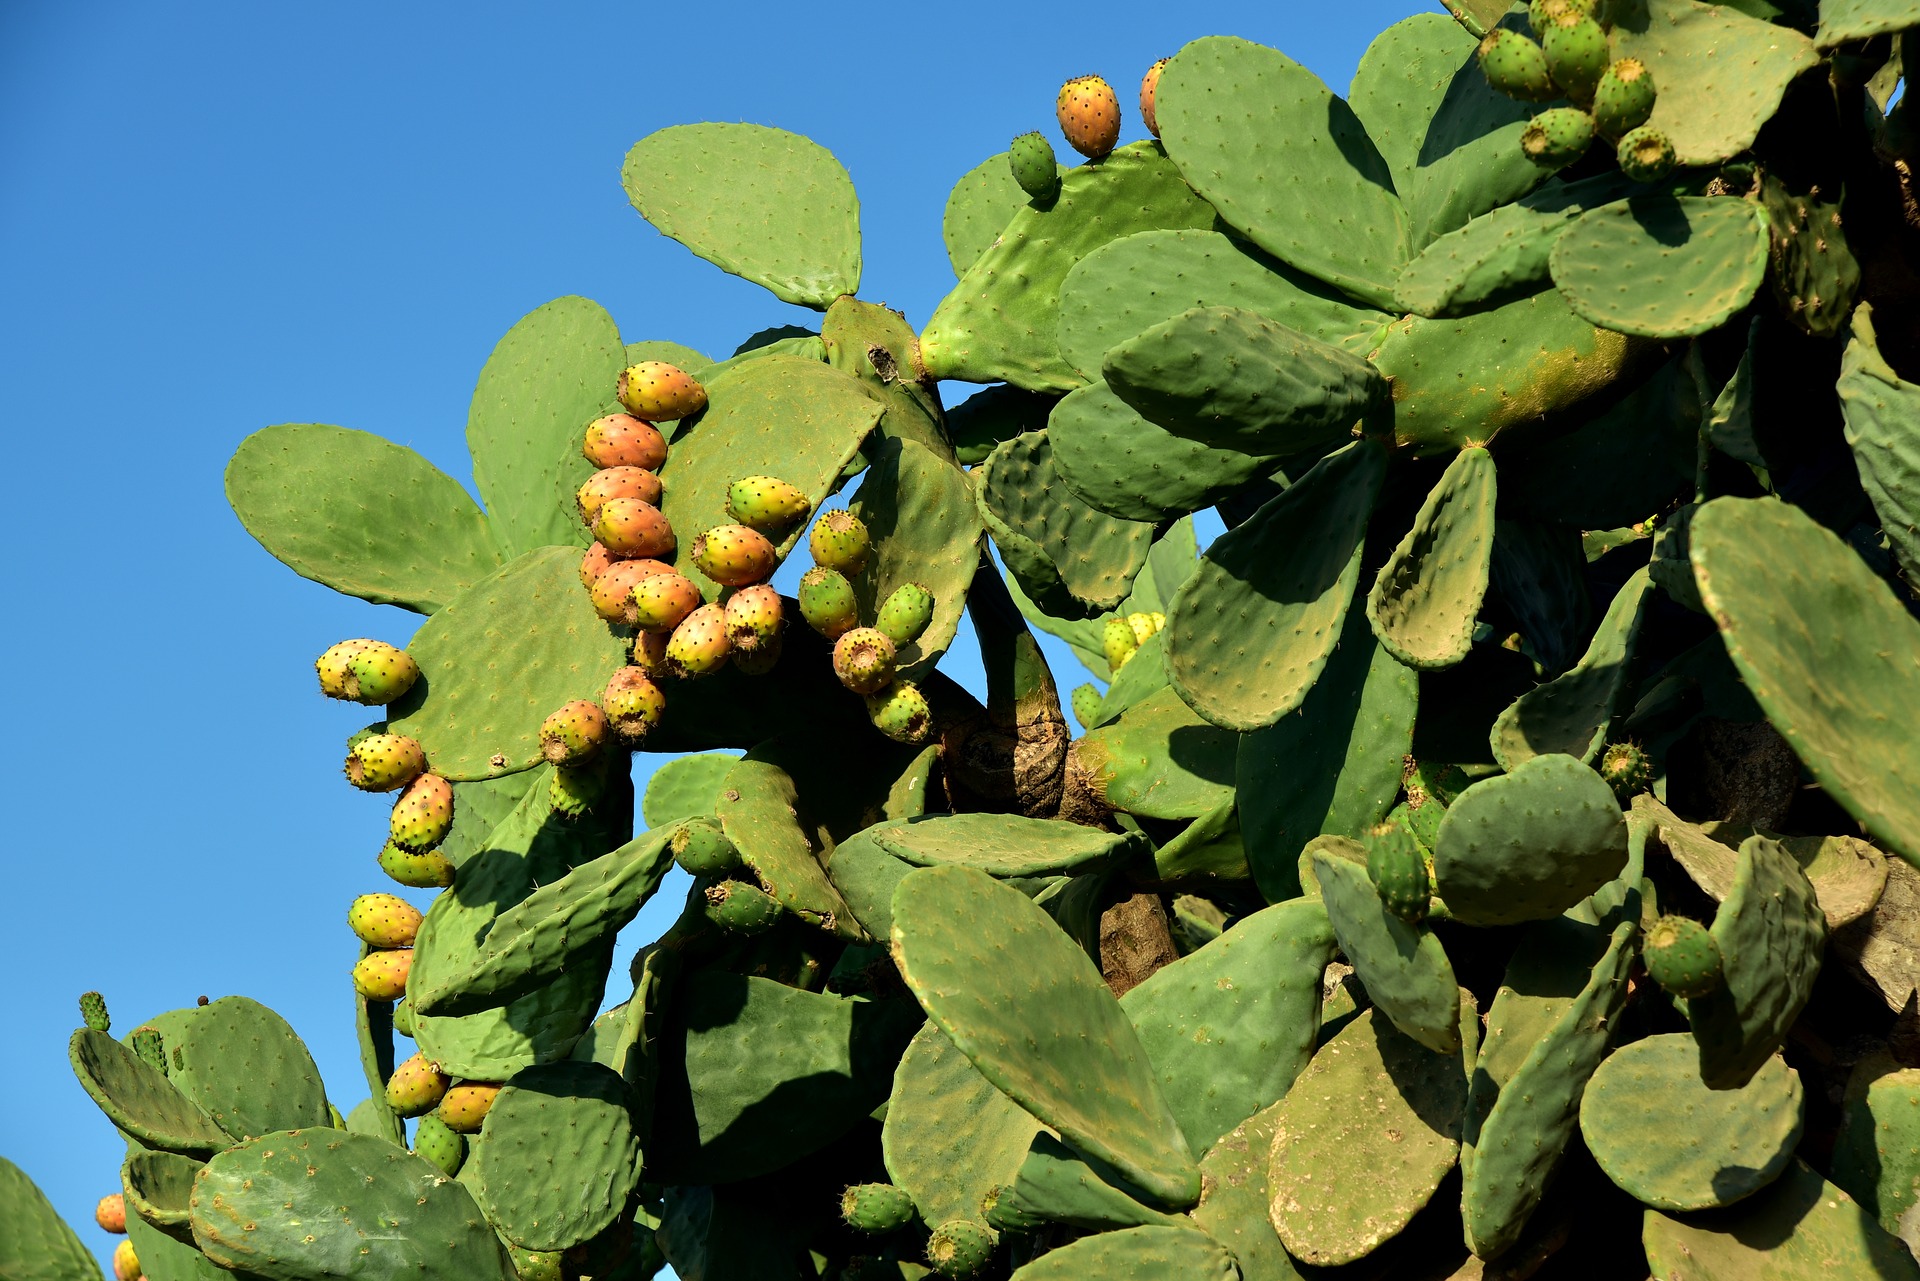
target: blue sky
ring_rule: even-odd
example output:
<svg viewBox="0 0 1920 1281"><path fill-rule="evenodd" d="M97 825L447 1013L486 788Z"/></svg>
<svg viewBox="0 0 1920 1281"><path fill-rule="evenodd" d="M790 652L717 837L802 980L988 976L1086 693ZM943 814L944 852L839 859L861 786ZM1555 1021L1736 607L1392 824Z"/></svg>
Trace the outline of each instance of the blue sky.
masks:
<svg viewBox="0 0 1920 1281"><path fill-rule="evenodd" d="M220 494L223 463L242 436L274 421L337 422L402 441L465 480L464 417L474 378L496 339L527 310L566 293L607 305L629 339L670 338L723 356L751 331L810 316L696 259L633 214L617 181L625 149L654 128L706 119L772 123L813 136L846 163L863 198L864 295L923 322L952 281L939 237L941 208L952 181L1019 131L1053 126L1052 92L1068 76L1097 70L1121 89L1128 140L1142 135L1131 96L1144 67L1200 34L1235 33L1286 49L1342 91L1370 37L1420 3L1107 5L1070 11L991 2L847 14L794 5L148 5L18 0L0 7L0 366L8 627L0 631L1 752L17 798L0 969L9 976L7 1055L0 1059L0 1152L26 1168L105 1260L113 1242L90 1225L92 1202L117 1186L119 1142L71 1077L63 1050L81 990L103 989L122 1028L203 994L247 993L277 1008L304 1034L343 1110L365 1095L352 1043L345 907L355 894L386 887L374 866L386 803L353 792L338 776L342 739L365 719L313 692L312 656L345 635L406 639L415 616L342 598L279 567L242 531ZM625 940L629 948L660 929L673 889ZM1063 659L1062 690L1084 677Z"/></svg>

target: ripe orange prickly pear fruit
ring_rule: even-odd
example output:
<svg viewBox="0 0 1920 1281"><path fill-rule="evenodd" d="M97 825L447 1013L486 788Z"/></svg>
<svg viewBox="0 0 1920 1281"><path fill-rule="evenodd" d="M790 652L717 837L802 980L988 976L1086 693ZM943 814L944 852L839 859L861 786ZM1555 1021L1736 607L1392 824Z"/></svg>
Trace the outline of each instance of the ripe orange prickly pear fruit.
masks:
<svg viewBox="0 0 1920 1281"><path fill-rule="evenodd" d="M435 1115L452 1130L462 1134L477 1133L501 1088L500 1083L462 1082L449 1088L435 1111Z"/></svg>
<svg viewBox="0 0 1920 1281"><path fill-rule="evenodd" d="M143 1274L131 1240L125 1240L117 1244L112 1255L112 1267L117 1281L139 1281Z"/></svg>
<svg viewBox="0 0 1920 1281"><path fill-rule="evenodd" d="M646 361L627 368L619 376L616 389L617 398L632 416L647 422L673 421L693 415L703 409L707 402L706 392L699 382L679 367L666 362Z"/></svg>
<svg viewBox="0 0 1920 1281"><path fill-rule="evenodd" d="M590 528L594 526L605 503L614 498L637 498L651 505L659 504L662 491L661 481L652 471L637 467L625 466L601 469L581 485L576 494L577 506L584 524Z"/></svg>
<svg viewBox="0 0 1920 1281"><path fill-rule="evenodd" d="M412 948L372 951L353 967L352 976L355 989L362 996L371 1000L395 1001L404 996L413 955Z"/></svg>
<svg viewBox="0 0 1920 1281"><path fill-rule="evenodd" d="M589 599L596 613L606 621L634 625L635 619L632 592L638 582L651 575L675 572L660 560L643 558L630 560L617 560L605 569L589 586Z"/></svg>
<svg viewBox="0 0 1920 1281"><path fill-rule="evenodd" d="M422 911L397 896L381 892L357 896L349 907L348 922L353 934L371 947L383 949L407 948L412 946L423 918Z"/></svg>
<svg viewBox="0 0 1920 1281"><path fill-rule="evenodd" d="M1120 127L1120 113L1117 98L1110 85L1098 75L1086 75L1069 80L1063 85L1056 98L1056 112L1061 129L1068 143L1088 158L1098 160L1109 154L1117 143Z"/></svg>
<svg viewBox="0 0 1920 1281"><path fill-rule="evenodd" d="M643 632L634 637L631 652L632 665L649 677L657 680L672 674L667 667L666 654L670 633Z"/></svg>
<svg viewBox="0 0 1920 1281"><path fill-rule="evenodd" d="M114 1193L100 1199L96 1207L95 1214L96 1224L105 1231L116 1234L126 1234L126 1207L123 1193Z"/></svg>
<svg viewBox="0 0 1920 1281"><path fill-rule="evenodd" d="M928 702L916 685L906 681L894 681L878 693L867 696L866 705L871 723L888 738L907 744L916 744L925 740L931 727L931 712Z"/></svg>
<svg viewBox="0 0 1920 1281"><path fill-rule="evenodd" d="M642 498L621 497L607 500L600 507L592 527L593 534L613 555L625 558L652 558L671 554L676 547L676 539L669 522L656 506Z"/></svg>
<svg viewBox="0 0 1920 1281"><path fill-rule="evenodd" d="M727 512L737 522L766 534L784 531L811 513L812 503L804 493L786 481L771 476L750 476L733 481L728 490Z"/></svg>
<svg viewBox="0 0 1920 1281"><path fill-rule="evenodd" d="M539 738L544 759L555 765L576 764L588 760L597 753L607 740L609 727L605 712L596 704L588 700L574 700L562 706L546 718L539 732Z"/></svg>
<svg viewBox="0 0 1920 1281"><path fill-rule="evenodd" d="M1157 88L1162 72L1171 59L1161 58L1151 65L1142 79L1139 100L1140 110L1145 126L1154 137L1159 138L1156 106Z"/></svg>
<svg viewBox="0 0 1920 1281"><path fill-rule="evenodd" d="M725 666L732 650L727 635L724 607L716 603L700 606L674 630L666 645L664 664L668 674L678 679L708 675Z"/></svg>
<svg viewBox="0 0 1920 1281"><path fill-rule="evenodd" d="M835 643L832 660L835 674L845 687L855 693L864 695L877 693L892 681L895 662L895 648L885 634L873 627L860 627L844 634Z"/></svg>
<svg viewBox="0 0 1920 1281"><path fill-rule="evenodd" d="M344 767L349 782L357 788L377 792L391 791L405 786L427 771L427 763L424 751L416 740L405 736L386 733L368 733L357 737L351 746Z"/></svg>
<svg viewBox="0 0 1920 1281"><path fill-rule="evenodd" d="M597 578L615 563L614 558L604 545L595 540L588 548L582 559L579 574L583 586L591 589Z"/></svg>
<svg viewBox="0 0 1920 1281"><path fill-rule="evenodd" d="M406 850L389 841L378 855L378 863L382 870L399 884L413 888L442 888L452 885L454 877L454 866L445 854L437 850L418 852Z"/></svg>
<svg viewBox="0 0 1920 1281"><path fill-rule="evenodd" d="M656 470L664 463L668 450L665 438L652 424L626 414L611 414L595 420L586 428L583 455L598 468L630 466Z"/></svg>
<svg viewBox="0 0 1920 1281"><path fill-rule="evenodd" d="M671 632L682 620L702 603L700 590L692 580L677 572L670 571L647 576L637 581L631 593L631 624L647 631Z"/></svg>
<svg viewBox="0 0 1920 1281"><path fill-rule="evenodd" d="M422 852L438 847L450 832L454 817L454 796L451 784L437 775L427 774L418 778L404 790L396 802L390 818L390 838L396 845L413 852Z"/></svg>
<svg viewBox="0 0 1920 1281"><path fill-rule="evenodd" d="M737 660L757 653L776 642L783 622L782 600L777 590L765 583L742 589L734 594L724 606L728 640Z"/></svg>
<svg viewBox="0 0 1920 1281"><path fill-rule="evenodd" d="M452 1083L438 1063L430 1060L422 1053L417 1053L395 1067L385 1087L385 1097L392 1110L403 1117L416 1117L432 1111L442 1100Z"/></svg>
<svg viewBox="0 0 1920 1281"><path fill-rule="evenodd" d="M798 592L798 600L802 616L812 628L831 641L858 625L857 599L851 585L844 575L835 570L816 566L801 577Z"/></svg>
<svg viewBox="0 0 1920 1281"><path fill-rule="evenodd" d="M714 527L695 539L691 553L694 564L711 579L725 586L742 587L764 582L777 569L777 553L773 544L760 532L746 525L729 524Z"/></svg>
<svg viewBox="0 0 1920 1281"><path fill-rule="evenodd" d="M851 576L859 573L865 566L870 548L870 535L865 525L849 511L841 508L824 513L810 531L809 546L811 554L817 565Z"/></svg>
<svg viewBox="0 0 1920 1281"><path fill-rule="evenodd" d="M618 736L630 743L640 742L658 725L664 712L665 700L661 691L638 666L627 666L615 672L605 689L602 702L611 727Z"/></svg>

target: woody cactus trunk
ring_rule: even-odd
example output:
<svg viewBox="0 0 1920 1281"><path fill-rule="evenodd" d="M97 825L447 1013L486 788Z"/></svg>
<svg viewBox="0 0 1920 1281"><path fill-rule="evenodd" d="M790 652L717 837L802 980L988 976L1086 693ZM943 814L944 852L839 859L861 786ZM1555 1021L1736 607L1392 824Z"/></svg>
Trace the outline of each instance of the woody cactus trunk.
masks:
<svg viewBox="0 0 1920 1281"><path fill-rule="evenodd" d="M1920 1277L1920 1042L1914 1021L1920 844L1920 250L1908 97L1893 101L1920 6L1895 0L1545 0L1526 9L1468 0L1381 33L1343 99L1283 52L1231 36L1198 39L1146 72L1139 109L1154 138L1116 147L1122 104L1099 76L1066 82L1058 121L1085 162L1063 168L1037 132L963 174L944 211L955 285L921 332L862 296L857 199L839 162L808 139L756 124L685 124L639 140L622 172L634 208L697 255L820 315L817 330L763 331L722 360L663 339L630 340L593 301L557 298L513 327L482 370L468 422L478 500L405 447L334 425L275 425L238 447L226 491L246 529L295 573L428 616L405 649L362 637L324 650L320 692L380 709L348 746L348 781L396 795L390 833L366 835L369 892L349 910L366 1097L341 1116L291 1028L245 996L150 1016L118 1040L93 994L70 1059L129 1152L101 1225L129 1233L121 1270L157 1281L578 1278L965 1278ZM80 1242L7 1166L0 1272L55 1281L93 1275ZM616 975L612 945L676 862L696 879L677 922ZM1060 636L1096 679L1071 690L1076 739L1032 628ZM984 705L939 670L965 616L985 658ZM790 600L768 582L804 542L812 564ZM679 754L633 795L632 749ZM426 912L371 887L385 874L435 894ZM1209 508L1227 529L1201 549L1191 517Z"/></svg>

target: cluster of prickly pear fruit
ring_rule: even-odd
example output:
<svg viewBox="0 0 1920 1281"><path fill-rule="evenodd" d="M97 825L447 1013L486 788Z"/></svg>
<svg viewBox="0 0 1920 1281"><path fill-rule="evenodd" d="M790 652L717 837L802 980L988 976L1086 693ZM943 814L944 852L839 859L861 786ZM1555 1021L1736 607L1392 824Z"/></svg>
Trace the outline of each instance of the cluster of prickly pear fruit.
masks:
<svg viewBox="0 0 1920 1281"><path fill-rule="evenodd" d="M1574 105L1547 108L1532 118L1520 140L1527 158L1548 169L1562 169L1582 159L1597 135L1615 145L1620 170L1633 181L1656 182L1670 173L1676 162L1673 144L1664 132L1647 124L1655 106L1656 88L1648 65L1634 57L1612 58L1609 45L1609 22L1597 0L1531 0L1527 13L1532 36L1502 25L1487 33L1478 52L1481 67L1492 87L1518 100L1531 103L1567 99Z"/></svg>

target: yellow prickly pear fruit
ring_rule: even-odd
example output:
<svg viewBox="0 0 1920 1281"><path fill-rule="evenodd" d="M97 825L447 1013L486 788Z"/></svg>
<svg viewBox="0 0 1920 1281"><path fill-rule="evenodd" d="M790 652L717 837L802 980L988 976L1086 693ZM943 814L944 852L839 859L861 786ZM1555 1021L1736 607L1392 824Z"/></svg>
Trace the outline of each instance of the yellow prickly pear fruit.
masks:
<svg viewBox="0 0 1920 1281"><path fill-rule="evenodd" d="M416 1117L432 1111L442 1100L452 1083L438 1063L430 1060L422 1053L417 1053L396 1066L385 1087L385 1097L392 1110L403 1117Z"/></svg>
<svg viewBox="0 0 1920 1281"><path fill-rule="evenodd" d="M634 637L631 652L632 665L650 678L659 679L671 674L666 662L666 653L669 642L669 633L642 632Z"/></svg>
<svg viewBox="0 0 1920 1281"><path fill-rule="evenodd" d="M543 758L555 765L577 764L593 757L607 740L609 727L606 714L598 705L588 700L573 700L549 715L538 732Z"/></svg>
<svg viewBox="0 0 1920 1281"><path fill-rule="evenodd" d="M422 911L397 896L381 892L357 896L349 907L348 922L352 932L371 947L382 949L408 948L412 946L423 918Z"/></svg>
<svg viewBox="0 0 1920 1281"><path fill-rule="evenodd" d="M439 846L450 832L454 818L454 796L451 784L437 775L427 774L418 778L404 790L396 802L390 818L390 838L397 845L412 852L423 852Z"/></svg>
<svg viewBox="0 0 1920 1281"><path fill-rule="evenodd" d="M668 674L681 679L708 675L725 666L731 653L731 644L728 638L724 607L715 603L701 606L686 618L667 640L664 657L664 666Z"/></svg>
<svg viewBox="0 0 1920 1281"><path fill-rule="evenodd" d="M809 533L809 548L816 565L850 576L858 575L865 566L870 548L870 536L865 524L845 508L824 512Z"/></svg>
<svg viewBox="0 0 1920 1281"><path fill-rule="evenodd" d="M885 634L873 627L858 627L844 634L835 642L832 661L835 674L846 688L857 694L866 695L878 693L892 681L896 656L895 647Z"/></svg>
<svg viewBox="0 0 1920 1281"><path fill-rule="evenodd" d="M646 631L670 632L702 603L700 590L692 580L674 571L645 575L632 588L632 624Z"/></svg>
<svg viewBox="0 0 1920 1281"><path fill-rule="evenodd" d="M1152 636L1156 634L1164 623L1164 614L1155 613L1136 612L1125 615L1125 621L1135 637L1136 645L1142 645Z"/></svg>
<svg viewBox="0 0 1920 1281"><path fill-rule="evenodd" d="M1139 103L1143 122L1150 133L1157 138L1161 135L1157 125L1157 88L1162 72L1171 59L1162 58L1152 64L1143 77L1140 89Z"/></svg>
<svg viewBox="0 0 1920 1281"><path fill-rule="evenodd" d="M630 743L640 741L657 726L664 712L665 696L646 674L637 665L620 668L611 678L604 692L602 702L610 725L616 734Z"/></svg>
<svg viewBox="0 0 1920 1281"><path fill-rule="evenodd" d="M353 656L362 650L379 642L365 638L343 640L328 648L316 661L315 665L322 694L328 698L348 700L347 684L350 674L348 663Z"/></svg>
<svg viewBox="0 0 1920 1281"><path fill-rule="evenodd" d="M395 1001L404 996L413 955L411 947L371 952L353 967L352 976L355 989L362 996L371 1000Z"/></svg>
<svg viewBox="0 0 1920 1281"><path fill-rule="evenodd" d="M368 733L357 737L350 747L344 768L349 783L363 790L378 792L397 790L426 772L427 763L424 751L416 740L406 736L384 733Z"/></svg>
<svg viewBox="0 0 1920 1281"><path fill-rule="evenodd" d="M733 481L728 490L727 511L734 521L767 534L785 530L810 515L812 503L803 492L786 481L771 476L750 476Z"/></svg>
<svg viewBox="0 0 1920 1281"><path fill-rule="evenodd" d="M501 1088L499 1083L463 1082L449 1087L434 1113L450 1129L463 1134L477 1133Z"/></svg>
<svg viewBox="0 0 1920 1281"><path fill-rule="evenodd" d="M764 582L777 569L777 551L771 541L756 529L743 524L726 524L710 529L696 538L691 551L693 562L701 571L716 582L728 587L744 587Z"/></svg>
<svg viewBox="0 0 1920 1281"><path fill-rule="evenodd" d="M389 841L379 853L378 862L382 870L399 884L413 888L444 888L453 884L454 868L450 859L437 849L423 852L409 851Z"/></svg>
<svg viewBox="0 0 1920 1281"><path fill-rule="evenodd" d="M1133 655L1140 643L1134 630L1124 618L1115 616L1104 621L1102 635L1104 655L1112 672L1117 673Z"/></svg>
<svg viewBox="0 0 1920 1281"><path fill-rule="evenodd" d="M1111 153L1118 140L1120 128L1120 113L1117 98L1111 86L1098 75L1085 75L1068 80L1059 91L1056 101L1056 114L1064 136L1071 146L1090 159L1098 160Z"/></svg>
<svg viewBox="0 0 1920 1281"><path fill-rule="evenodd" d="M627 368L619 376L616 388L617 398L633 417L649 422L673 421L693 415L706 407L707 395L700 383L682 369L667 362L646 361Z"/></svg>
<svg viewBox="0 0 1920 1281"><path fill-rule="evenodd" d="M131 1240L125 1240L117 1244L112 1255L112 1267L117 1281L139 1281L143 1274Z"/></svg>

